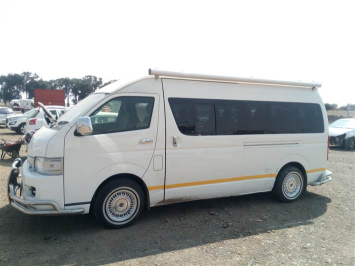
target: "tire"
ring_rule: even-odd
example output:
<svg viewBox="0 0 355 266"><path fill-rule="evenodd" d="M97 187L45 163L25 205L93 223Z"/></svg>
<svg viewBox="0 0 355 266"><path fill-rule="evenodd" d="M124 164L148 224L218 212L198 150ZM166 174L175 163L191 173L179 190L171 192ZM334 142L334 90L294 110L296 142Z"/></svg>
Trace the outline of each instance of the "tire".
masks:
<svg viewBox="0 0 355 266"><path fill-rule="evenodd" d="M96 199L94 203L93 210L94 215L99 224L103 226L103 227L115 229L126 227L134 223L141 213L145 205L145 199L143 191L137 183L129 179L123 178L121 179L115 179L104 184L102 188L98 191Z"/></svg>
<svg viewBox="0 0 355 266"><path fill-rule="evenodd" d="M351 137L353 138L346 139L344 140L345 144L344 146L346 150L355 150L355 137Z"/></svg>
<svg viewBox="0 0 355 266"><path fill-rule="evenodd" d="M306 187L305 178L302 172L297 168L293 166L289 166L279 172L278 176L277 176L273 190L273 193L277 199L281 201L286 203L290 203L296 201L304 192Z"/></svg>
<svg viewBox="0 0 355 266"><path fill-rule="evenodd" d="M25 133L25 129L26 123L21 123L17 128L17 130L16 130L18 134L20 134L24 135Z"/></svg>

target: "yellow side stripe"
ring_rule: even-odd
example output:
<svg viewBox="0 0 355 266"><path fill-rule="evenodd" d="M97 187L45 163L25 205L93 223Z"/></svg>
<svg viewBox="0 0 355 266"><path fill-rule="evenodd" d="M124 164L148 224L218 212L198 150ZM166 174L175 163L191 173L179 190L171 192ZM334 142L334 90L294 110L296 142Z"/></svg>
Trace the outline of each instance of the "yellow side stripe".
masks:
<svg viewBox="0 0 355 266"><path fill-rule="evenodd" d="M157 185L159 186L154 186L148 187L148 189L149 191L154 190L164 189L164 185Z"/></svg>
<svg viewBox="0 0 355 266"><path fill-rule="evenodd" d="M165 187L167 189L182 187L186 187L193 186L210 184L221 183L237 181L247 180L265 178L275 178L277 174L264 174L266 175L247 176L230 178L220 179L201 181L184 183L167 185ZM153 190L164 189L163 185L158 185L160 186L154 186L148 187L149 191Z"/></svg>
<svg viewBox="0 0 355 266"><path fill-rule="evenodd" d="M320 169L315 169L306 171L307 175L309 173L321 172L326 171L326 168L318 168Z"/></svg>
<svg viewBox="0 0 355 266"><path fill-rule="evenodd" d="M266 175L245 176L241 177L237 177L221 179L209 180L193 182L184 183L167 185L166 184L165 189L194 186L210 184L222 183L229 182L239 181L256 179L267 178L276 178L277 174L264 174ZM147 187L149 191L155 190L159 190L164 189L164 185L158 185L156 186ZM318 168L320 169L315 169L306 171L306 173L310 173L321 172L326 171L326 168Z"/></svg>

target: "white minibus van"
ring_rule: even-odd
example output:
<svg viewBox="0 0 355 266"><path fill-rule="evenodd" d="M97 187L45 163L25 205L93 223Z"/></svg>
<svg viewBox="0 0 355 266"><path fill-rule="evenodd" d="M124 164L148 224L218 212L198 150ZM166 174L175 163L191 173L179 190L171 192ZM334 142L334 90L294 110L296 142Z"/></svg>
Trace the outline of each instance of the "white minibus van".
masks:
<svg viewBox="0 0 355 266"><path fill-rule="evenodd" d="M306 189L306 185L320 185L331 181L331 172L327 170L328 142L328 122L325 108L317 89L322 85L318 83L295 82L179 73L159 70L149 70L149 76L128 82L116 82L97 91L79 103L58 119L36 132L29 144L27 160L23 164L19 158L14 163L9 178L9 197L12 206L23 213L39 215L84 214L92 212L101 225L111 228L119 228L129 225L135 221L144 208L179 202L272 191L277 198L284 202L292 202L298 199ZM43 107L49 117L50 112Z"/></svg>

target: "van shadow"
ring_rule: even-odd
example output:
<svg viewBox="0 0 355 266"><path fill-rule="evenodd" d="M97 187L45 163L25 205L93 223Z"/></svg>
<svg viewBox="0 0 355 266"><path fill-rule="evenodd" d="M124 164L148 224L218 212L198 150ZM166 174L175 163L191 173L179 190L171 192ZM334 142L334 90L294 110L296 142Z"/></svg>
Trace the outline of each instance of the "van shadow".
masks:
<svg viewBox="0 0 355 266"><path fill-rule="evenodd" d="M22 260L29 264L83 264L98 265L124 261L130 259L146 257L166 252L184 249L232 239L237 239L281 229L313 224L312 220L324 214L327 210L327 204L331 202L329 198L313 193L307 192L297 202L290 204L281 203L274 200L271 193L266 193L243 196L183 203L153 208L149 211L145 211L139 220L132 226L118 230L102 229L91 215L69 216L28 216L20 213L8 205L0 209L0 247L6 247L3 253L8 264L19 264ZM273 237L272 233L267 236Z"/></svg>

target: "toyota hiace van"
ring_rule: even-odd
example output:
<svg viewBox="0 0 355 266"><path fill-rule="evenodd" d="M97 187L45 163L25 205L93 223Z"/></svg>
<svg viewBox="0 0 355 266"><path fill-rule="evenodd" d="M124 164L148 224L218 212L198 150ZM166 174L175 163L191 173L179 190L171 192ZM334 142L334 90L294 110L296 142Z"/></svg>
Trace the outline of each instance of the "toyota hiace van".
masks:
<svg viewBox="0 0 355 266"><path fill-rule="evenodd" d="M320 185L331 181L331 172L327 170L328 140L328 123L325 108L318 91L322 84L311 82L295 82L179 73L157 70L149 70L149 76L128 82L121 81L109 85L90 95L48 126L42 127L32 138L28 147L28 156L23 165L20 159L15 160L9 179L9 198L13 207L26 214L85 214L92 212L101 225L112 228L119 228L129 225L135 221L144 208L179 202L272 191L276 198L284 202L292 202L298 199L306 189L306 185Z"/></svg>

